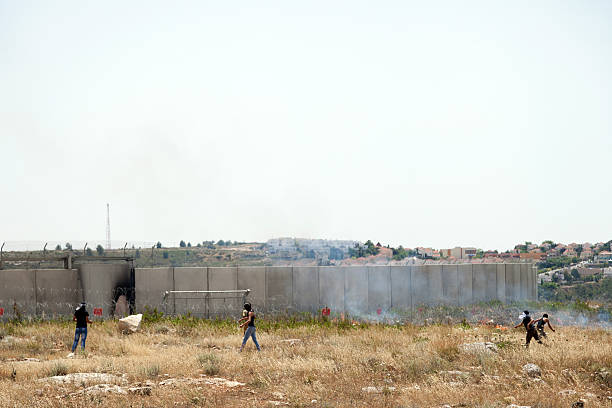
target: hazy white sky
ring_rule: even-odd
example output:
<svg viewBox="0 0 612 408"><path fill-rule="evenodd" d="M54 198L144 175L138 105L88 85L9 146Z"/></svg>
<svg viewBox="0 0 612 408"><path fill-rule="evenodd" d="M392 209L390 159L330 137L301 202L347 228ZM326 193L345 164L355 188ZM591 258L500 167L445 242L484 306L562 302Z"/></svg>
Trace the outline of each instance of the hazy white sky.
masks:
<svg viewBox="0 0 612 408"><path fill-rule="evenodd" d="M112 239L165 242L229 239L247 241L289 236L373 240L394 245L447 247L461 244L505 250L521 240L596 241L612 239L612 2L608 1L444 1L342 1L276 2L46 1L0 1L0 241L45 240L105 240L106 202L111 204Z"/></svg>

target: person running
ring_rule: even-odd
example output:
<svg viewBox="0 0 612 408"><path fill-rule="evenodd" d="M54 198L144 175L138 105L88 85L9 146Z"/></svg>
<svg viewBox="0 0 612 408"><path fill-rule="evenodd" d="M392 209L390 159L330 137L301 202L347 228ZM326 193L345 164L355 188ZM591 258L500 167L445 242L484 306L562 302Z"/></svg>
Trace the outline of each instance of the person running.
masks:
<svg viewBox="0 0 612 408"><path fill-rule="evenodd" d="M535 325L540 319L534 321L529 314L529 310L525 310L519 317L523 320L513 328L517 328L523 325L526 330L526 342L525 347L528 348L531 340L533 338L540 344L542 344L537 332Z"/></svg>
<svg viewBox="0 0 612 408"><path fill-rule="evenodd" d="M79 341L79 337L81 340L81 347L83 351L85 349L85 345L87 334L87 324L92 323L89 319L89 314L86 309L86 304L84 301L75 311L73 317L73 321L76 321L76 327L74 340L71 352L68 356L73 356Z"/></svg>
<svg viewBox="0 0 612 408"><path fill-rule="evenodd" d="M538 319L537 322L536 326L539 336L546 338L547 336L544 329L545 329L545 325L548 324L549 328L554 332L555 332L554 328L552 327L550 323L548 314L544 313L542 318Z"/></svg>
<svg viewBox="0 0 612 408"><path fill-rule="evenodd" d="M246 326L246 329L240 350L241 353L249 337L251 337L256 347L258 352L261 351L260 346L257 341L256 337L256 333L255 322L256 316L252 308L250 303L246 303L243 308L248 312L247 316L239 320L242 321L246 321L240 325L241 328Z"/></svg>

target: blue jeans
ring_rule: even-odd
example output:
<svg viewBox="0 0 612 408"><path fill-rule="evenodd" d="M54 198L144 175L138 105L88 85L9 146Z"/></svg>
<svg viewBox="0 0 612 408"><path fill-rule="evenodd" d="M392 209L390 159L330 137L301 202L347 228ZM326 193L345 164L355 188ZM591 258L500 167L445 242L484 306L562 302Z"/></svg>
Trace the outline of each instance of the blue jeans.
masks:
<svg viewBox="0 0 612 408"><path fill-rule="evenodd" d="M257 341L256 336L256 328L253 326L247 326L247 329L244 335L241 348L242 351L242 349L246 343L249 337L251 337L258 351L260 351L260 347Z"/></svg>
<svg viewBox="0 0 612 408"><path fill-rule="evenodd" d="M74 342L72 348L72 352L74 352L78 344L79 338L80 336L81 340L81 344L83 351L85 348L85 343L87 335L87 329L86 327L82 328L77 327L75 331L75 335Z"/></svg>

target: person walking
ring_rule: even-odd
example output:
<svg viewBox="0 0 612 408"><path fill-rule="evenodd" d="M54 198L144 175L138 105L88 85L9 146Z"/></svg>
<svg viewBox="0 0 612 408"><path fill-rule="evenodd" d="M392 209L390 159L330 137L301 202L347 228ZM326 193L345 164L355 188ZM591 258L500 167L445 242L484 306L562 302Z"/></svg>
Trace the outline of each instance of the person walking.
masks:
<svg viewBox="0 0 612 408"><path fill-rule="evenodd" d="M86 303L82 302L76 309L73 316L73 321L76 321L76 326L74 340L72 347L71 354L70 352L69 357L73 356L79 341L79 337L81 340L81 349L84 351L87 334L87 323L94 323L89 320L89 314L86 309Z"/></svg>
<svg viewBox="0 0 612 408"><path fill-rule="evenodd" d="M255 322L256 316L252 308L250 303L245 303L244 308L247 312L247 316L239 320L245 322L240 325L241 328L246 327L241 347L239 348L241 353L249 337L251 337L256 347L258 352L261 351L260 346L257 341L256 337L256 333Z"/></svg>
<svg viewBox="0 0 612 408"><path fill-rule="evenodd" d="M529 314L529 311L525 310L519 317L523 320L513 328L517 328L523 325L526 330L526 342L525 347L528 348L531 340L533 337L539 344L543 344L540 339L536 330L535 323L537 323L540 319L534 321Z"/></svg>

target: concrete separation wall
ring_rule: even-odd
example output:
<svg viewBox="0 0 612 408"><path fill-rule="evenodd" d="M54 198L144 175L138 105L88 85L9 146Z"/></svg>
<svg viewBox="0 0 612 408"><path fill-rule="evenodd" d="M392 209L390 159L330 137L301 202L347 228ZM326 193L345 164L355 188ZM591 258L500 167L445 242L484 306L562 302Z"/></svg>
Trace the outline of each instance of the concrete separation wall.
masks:
<svg viewBox="0 0 612 408"><path fill-rule="evenodd" d="M83 298L82 290L79 283L78 270L52 269L45 269L43 270L35 270L36 286L36 302L37 314L43 317L52 317L72 314ZM92 313L92 309L88 310Z"/></svg>
<svg viewBox="0 0 612 408"><path fill-rule="evenodd" d="M165 291L171 290L175 290L174 283L174 268L169 267L165 268L137 268L135 272L136 312L141 313L148 309L151 310L164 311L163 296Z"/></svg>
<svg viewBox="0 0 612 408"><path fill-rule="evenodd" d="M115 303L119 296L128 292L130 285L130 266L126 263L118 263L114 264L106 263L88 263L79 265L78 268L83 290L83 299L91 309L96 308L102 308L102 317L108 317L114 314Z"/></svg>
<svg viewBox="0 0 612 408"><path fill-rule="evenodd" d="M391 266L390 269L391 303L393 308L404 310L408 310L412 308L412 303L411 266Z"/></svg>
<svg viewBox="0 0 612 408"><path fill-rule="evenodd" d="M242 308L242 293L200 294L169 297L164 302L164 292L169 291L236 290L251 289L247 298L255 309L271 313L302 312L316 313L323 307L328 306L334 316L343 313L351 315L373 315L400 310L411 310L423 305L464 305L484 301L498 300L504 302L537 300L536 272L530 264L437 264L412 266L274 267L227 267L137 268L134 273L135 311L156 310L171 314L190 314L203 317L238 316ZM3 320L17 314L46 316L69 315L80 301L85 300L90 308L103 308L103 316L111 316L118 290L130 284L130 267L126 264L83 264L76 270L53 269L49 270L0 270L0 308L4 309Z"/></svg>
<svg viewBox="0 0 612 408"><path fill-rule="evenodd" d="M358 315L368 313L369 301L369 274L368 267L365 266L361 267L340 267L338 272L344 276L344 311L353 315Z"/></svg>
<svg viewBox="0 0 612 408"><path fill-rule="evenodd" d="M305 267L293 267L293 274L292 278L293 288L293 302L296 310L308 312L316 312L319 307L319 280L318 267L313 267L307 266Z"/></svg>
<svg viewBox="0 0 612 408"><path fill-rule="evenodd" d="M36 295L35 270L0 270L0 308L4 308L4 318L10 317L14 317L19 314L28 315L36 315Z"/></svg>

